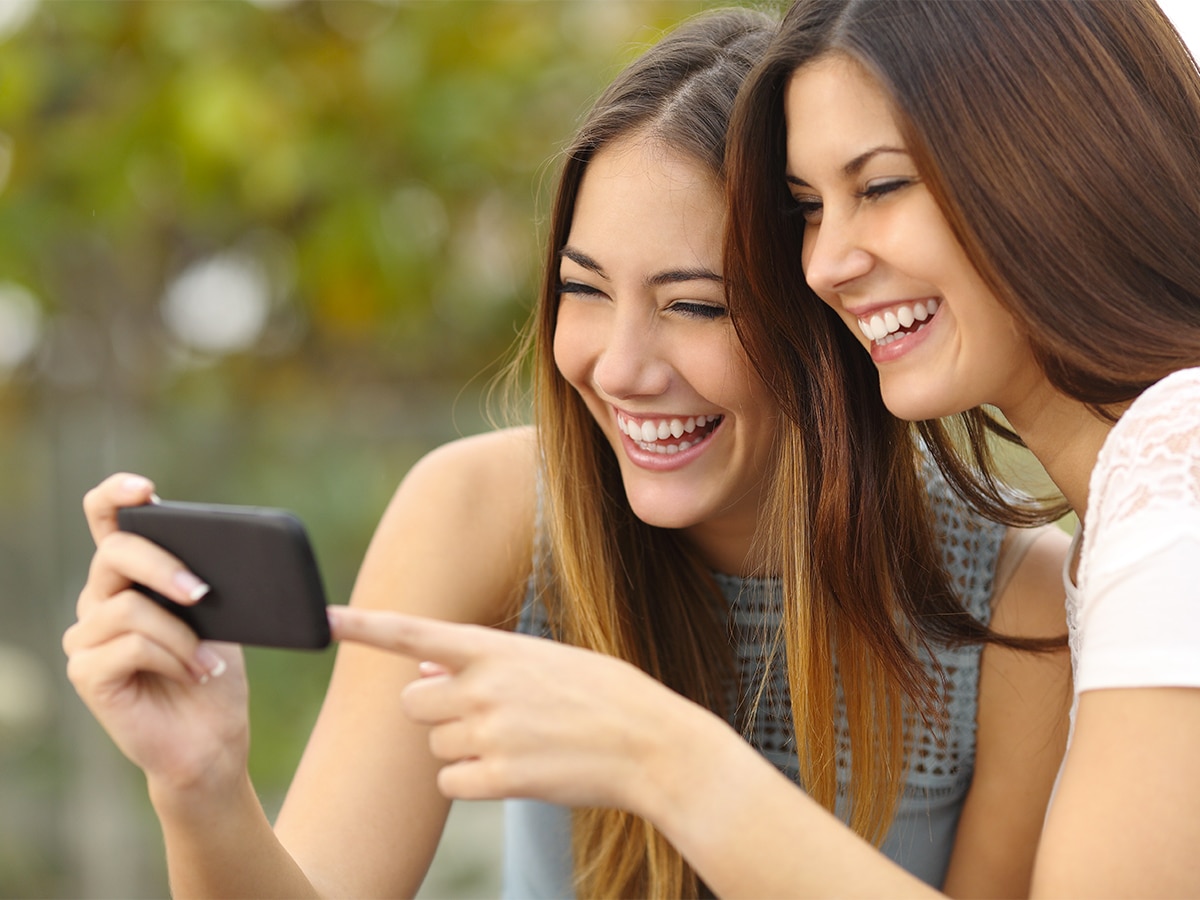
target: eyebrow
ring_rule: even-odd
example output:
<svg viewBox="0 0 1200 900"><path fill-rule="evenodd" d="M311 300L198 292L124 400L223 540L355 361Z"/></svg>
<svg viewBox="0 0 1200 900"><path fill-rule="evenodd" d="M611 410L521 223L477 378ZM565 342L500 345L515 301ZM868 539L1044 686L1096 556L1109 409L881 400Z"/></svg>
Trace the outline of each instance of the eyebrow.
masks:
<svg viewBox="0 0 1200 900"><path fill-rule="evenodd" d="M643 284L649 287L658 287L666 285L694 281L709 281L724 285L723 277L710 269L702 267L665 270L648 277ZM563 248L559 255L566 258L601 277L608 280L608 276L601 266L588 255L568 246Z"/></svg>
<svg viewBox="0 0 1200 900"><path fill-rule="evenodd" d="M877 156L889 154L911 155L904 148L887 145L881 145L867 150L847 162L841 169L841 174L845 177L853 177L859 174L869 161ZM811 187L806 182L790 174L785 174L785 180L790 184L805 187Z"/></svg>

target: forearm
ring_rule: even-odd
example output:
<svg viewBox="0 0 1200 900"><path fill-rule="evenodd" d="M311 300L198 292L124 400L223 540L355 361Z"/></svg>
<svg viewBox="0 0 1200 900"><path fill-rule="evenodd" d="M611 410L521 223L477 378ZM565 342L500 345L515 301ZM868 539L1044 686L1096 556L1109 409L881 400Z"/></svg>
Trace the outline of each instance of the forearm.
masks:
<svg viewBox="0 0 1200 900"><path fill-rule="evenodd" d="M290 898L317 897L318 891L276 837L247 775L234 789L219 796L198 797L151 786L150 797L162 826L172 895L178 898L195 897L214 898L221 897Z"/></svg>
<svg viewBox="0 0 1200 900"><path fill-rule="evenodd" d="M719 897L926 897L938 895L931 888L896 865L806 795L723 722L710 715L692 743L677 745L694 749L650 777L645 812Z"/></svg>

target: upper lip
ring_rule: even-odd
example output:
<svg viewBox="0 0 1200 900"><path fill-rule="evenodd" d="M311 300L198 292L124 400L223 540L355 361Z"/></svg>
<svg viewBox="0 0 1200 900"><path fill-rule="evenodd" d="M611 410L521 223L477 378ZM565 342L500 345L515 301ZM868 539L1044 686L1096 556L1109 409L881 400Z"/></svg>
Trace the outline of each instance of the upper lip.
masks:
<svg viewBox="0 0 1200 900"><path fill-rule="evenodd" d="M936 300L940 303L940 298L932 295L915 297L892 300L886 300L853 306L843 305L843 308L847 314L868 320L872 315L888 310L892 310L906 305L910 306L919 303L924 303L930 300Z"/></svg>
<svg viewBox="0 0 1200 900"><path fill-rule="evenodd" d="M698 411L665 413L659 412L635 412L616 407L613 407L615 413L619 416L640 421L651 420L669 420L677 418L683 420L700 416L704 416L708 418L714 418L724 414L714 411Z"/></svg>

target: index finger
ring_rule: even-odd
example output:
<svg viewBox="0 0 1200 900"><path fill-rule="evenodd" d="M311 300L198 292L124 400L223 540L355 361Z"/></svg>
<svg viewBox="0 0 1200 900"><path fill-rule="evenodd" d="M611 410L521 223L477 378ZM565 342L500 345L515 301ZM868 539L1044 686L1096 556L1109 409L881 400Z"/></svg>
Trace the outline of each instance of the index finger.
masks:
<svg viewBox="0 0 1200 900"><path fill-rule="evenodd" d="M84 511L93 540L98 545L107 536L117 530L117 510L121 507L145 504L154 500L154 485L148 478L130 473L118 473L110 476L86 493L83 500Z"/></svg>
<svg viewBox="0 0 1200 900"><path fill-rule="evenodd" d="M333 640L350 641L397 653L422 661L432 661L455 671L461 670L482 653L493 630L485 627L455 623L383 610L371 610L340 606L330 606L328 612Z"/></svg>

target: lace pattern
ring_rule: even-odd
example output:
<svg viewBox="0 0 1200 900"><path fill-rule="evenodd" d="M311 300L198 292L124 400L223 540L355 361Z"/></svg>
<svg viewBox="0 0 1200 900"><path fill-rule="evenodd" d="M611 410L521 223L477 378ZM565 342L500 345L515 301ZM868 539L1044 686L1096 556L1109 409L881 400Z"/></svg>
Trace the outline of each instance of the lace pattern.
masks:
<svg viewBox="0 0 1200 900"><path fill-rule="evenodd" d="M1139 520L1151 521L1165 517L1178 521L1181 528L1192 528L1200 514L1200 368L1177 371L1145 391L1115 425L1100 452L1090 480L1079 580L1080 591L1087 593L1087 578L1093 569L1108 572L1129 564L1174 538L1174 530L1145 529L1133 546L1108 539L1115 528L1136 528Z"/></svg>
<svg viewBox="0 0 1200 900"><path fill-rule="evenodd" d="M1200 662L1200 633L1195 626L1198 595L1192 570L1196 550L1200 548L1200 367L1178 371L1149 388L1134 402L1109 433L1091 475L1076 587L1068 584L1067 613L1077 690L1099 687L1196 684Z"/></svg>

